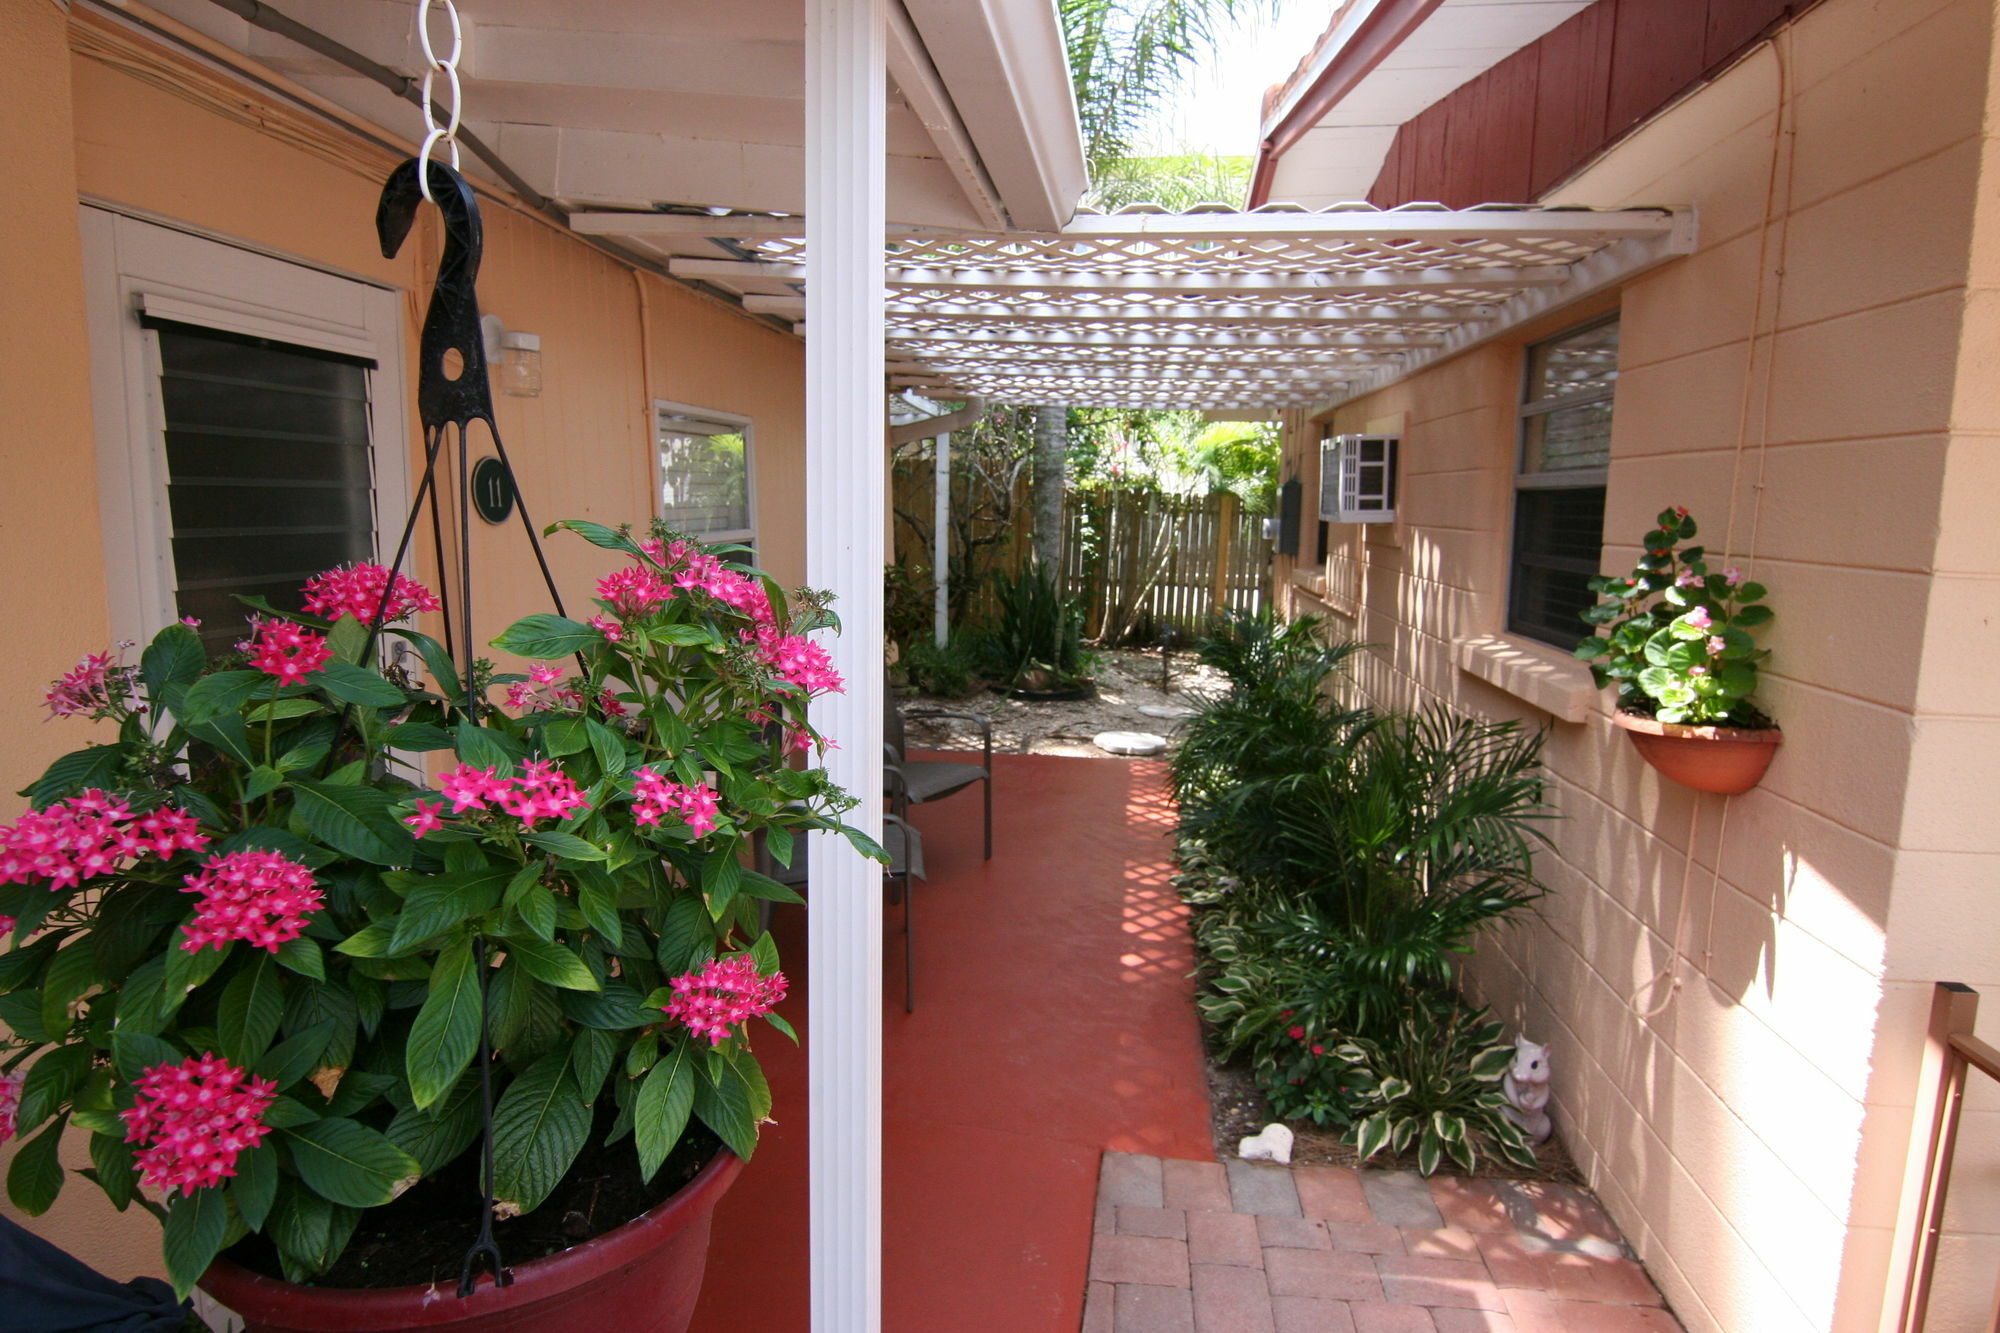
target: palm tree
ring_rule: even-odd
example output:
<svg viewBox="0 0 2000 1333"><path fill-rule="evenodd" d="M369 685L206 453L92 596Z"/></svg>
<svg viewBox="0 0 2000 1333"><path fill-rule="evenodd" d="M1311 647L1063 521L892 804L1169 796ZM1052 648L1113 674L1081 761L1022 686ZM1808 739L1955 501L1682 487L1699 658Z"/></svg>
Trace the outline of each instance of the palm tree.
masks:
<svg viewBox="0 0 2000 1333"><path fill-rule="evenodd" d="M1230 21L1258 9L1273 8L1282 0L1058 0L1086 154L1094 181L1130 152L1132 139L1161 98L1175 89L1204 55L1213 50ZM1067 405L1046 405L1036 408L1033 499L1035 559L1053 572L1060 558L1060 525L1067 432Z"/></svg>

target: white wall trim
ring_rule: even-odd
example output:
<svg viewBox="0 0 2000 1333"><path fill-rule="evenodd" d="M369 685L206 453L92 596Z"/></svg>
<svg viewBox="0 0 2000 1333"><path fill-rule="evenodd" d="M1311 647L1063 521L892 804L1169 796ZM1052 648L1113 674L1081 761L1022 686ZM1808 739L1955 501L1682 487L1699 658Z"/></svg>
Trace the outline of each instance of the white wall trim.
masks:
<svg viewBox="0 0 2000 1333"><path fill-rule="evenodd" d="M190 323L369 358L377 363L369 375L375 535L380 558L407 515L411 485L401 299L390 290L178 228L86 204L81 209L98 485L107 574L109 619L115 639L144 641L176 615L156 339L137 321L142 310Z"/></svg>

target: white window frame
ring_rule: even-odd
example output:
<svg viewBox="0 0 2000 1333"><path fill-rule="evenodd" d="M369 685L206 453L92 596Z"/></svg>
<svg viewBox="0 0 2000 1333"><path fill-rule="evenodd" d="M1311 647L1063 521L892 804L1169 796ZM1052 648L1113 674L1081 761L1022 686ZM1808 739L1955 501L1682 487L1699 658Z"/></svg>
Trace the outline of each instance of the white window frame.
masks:
<svg viewBox="0 0 2000 1333"><path fill-rule="evenodd" d="M1324 436L1321 443L1319 520L1347 524L1393 523L1396 519L1395 501L1400 448L1400 437L1384 435L1342 434ZM1384 445L1380 488L1364 488L1362 483L1363 451L1370 444Z"/></svg>
<svg viewBox="0 0 2000 1333"><path fill-rule="evenodd" d="M176 616L158 336L140 323L141 314L375 361L368 375L374 535L378 559L385 561L408 513L410 489L402 295L396 291L199 233L86 203L80 210L92 379L100 524L106 560L108 607L114 638L144 641Z"/></svg>
<svg viewBox="0 0 2000 1333"><path fill-rule="evenodd" d="M659 437L669 429L668 417L717 426L713 434L740 434L744 441L745 497L748 526L689 534L710 542L738 542L754 548L757 540L757 492L755 456L756 448L752 418L738 414L656 398L653 402L653 427L651 443L653 483L652 511L656 518L665 519L665 472Z"/></svg>

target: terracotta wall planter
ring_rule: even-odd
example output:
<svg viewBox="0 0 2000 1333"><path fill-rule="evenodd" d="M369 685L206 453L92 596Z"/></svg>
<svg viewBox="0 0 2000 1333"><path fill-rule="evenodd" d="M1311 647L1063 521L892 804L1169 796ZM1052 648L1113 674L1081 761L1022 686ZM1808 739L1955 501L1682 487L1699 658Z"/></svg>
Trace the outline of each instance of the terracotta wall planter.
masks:
<svg viewBox="0 0 2000 1333"><path fill-rule="evenodd" d="M1744 793L1758 785L1784 736L1778 728L1754 730L1666 723L1638 714L1614 712L1611 719L1625 731L1643 758L1669 779L1699 791L1728 795Z"/></svg>
<svg viewBox="0 0 2000 1333"><path fill-rule="evenodd" d="M454 1283L377 1289L337 1289L300 1286L256 1273L219 1257L202 1279L202 1288L246 1320L247 1333L402 1333L406 1330L448 1330L467 1333L684 1333L692 1317L705 1268L713 1208L743 1167L742 1160L725 1150L686 1186L657 1207L617 1229L558 1254L515 1267L513 1284L501 1289L484 1276L473 1295L459 1300Z"/></svg>

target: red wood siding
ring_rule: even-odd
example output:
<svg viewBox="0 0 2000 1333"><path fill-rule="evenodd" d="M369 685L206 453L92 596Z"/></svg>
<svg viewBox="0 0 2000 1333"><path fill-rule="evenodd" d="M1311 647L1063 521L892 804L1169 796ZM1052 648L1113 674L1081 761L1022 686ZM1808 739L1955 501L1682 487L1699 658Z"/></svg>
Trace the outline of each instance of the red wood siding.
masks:
<svg viewBox="0 0 2000 1333"><path fill-rule="evenodd" d="M1527 202L1539 197L1644 120L1714 75L1774 27L1808 9L1818 0L1598 0L1595 4L1418 114L1400 128L1368 200L1381 207L1422 200L1460 207L1487 202Z"/></svg>

